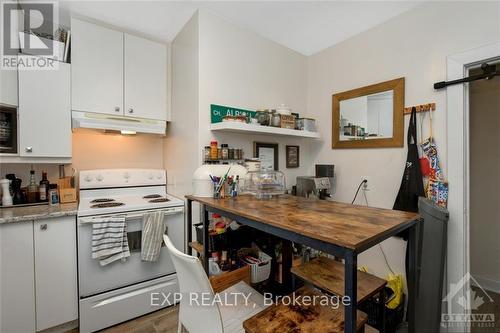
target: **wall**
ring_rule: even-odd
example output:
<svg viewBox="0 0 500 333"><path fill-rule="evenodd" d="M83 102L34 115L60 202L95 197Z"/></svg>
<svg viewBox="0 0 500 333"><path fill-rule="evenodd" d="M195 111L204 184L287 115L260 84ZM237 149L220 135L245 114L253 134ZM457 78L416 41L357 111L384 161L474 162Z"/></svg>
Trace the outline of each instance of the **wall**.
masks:
<svg viewBox="0 0 500 333"><path fill-rule="evenodd" d="M73 131L72 140L72 164L65 167L67 176L72 174L72 167L77 172L81 170L91 169L124 168L163 168L163 141L160 136L154 135L141 134L133 136L127 136L116 134L105 134L101 132L93 130L78 129ZM2 163L0 167L0 176L3 177L7 173L14 173L23 180L23 186L27 185L29 177L30 164L10 164ZM42 170L47 171L49 180L53 181L57 179L59 175L58 166L54 164L34 164L37 182L41 179L41 174Z"/></svg>
<svg viewBox="0 0 500 333"><path fill-rule="evenodd" d="M287 183L289 187L295 184L295 176L307 174L310 158L309 141L271 136L211 132L210 127L210 104L219 104L247 109L270 108L285 103L296 112L306 115L307 70L306 57L248 31L233 25L208 11L199 10L172 43L173 78L172 123L167 132L165 155L165 166L175 179L170 189L180 196L191 192L191 180L193 172L202 162L202 150L213 138L220 143L227 143L231 146L243 148L246 157L252 157L254 141L279 143L279 167L287 176ZM301 167L296 169L285 169L285 144L297 144L301 146L300 161Z"/></svg>
<svg viewBox="0 0 500 333"><path fill-rule="evenodd" d="M500 244L497 239L500 232L500 209L498 197L498 189L500 185L500 131L500 112L500 77L487 81L477 81L470 85L470 231L470 253L471 273L483 287L500 293Z"/></svg>
<svg viewBox="0 0 500 333"><path fill-rule="evenodd" d="M306 97L307 91L307 57L275 43L247 30L242 29L207 11L201 10L199 14L200 48L200 71L199 120L200 128L198 145L200 149L209 143L213 137L220 143L227 143L236 147L242 147L247 157L253 156L253 141L279 143L279 169L285 173L287 186L295 185L295 178L299 175L306 175L310 164L310 141L306 140L272 136L210 132L210 104L228 105L245 109L274 108L280 104L284 103L303 116L307 115ZM300 146L300 167L296 169L286 169L285 148L287 144ZM199 163L201 165L201 153Z"/></svg>
<svg viewBox="0 0 500 333"><path fill-rule="evenodd" d="M194 15L172 42L172 122L168 125L165 143L164 164L169 173L169 191L174 194L183 195L191 192L191 181L194 171L198 166L200 153L198 145L199 130L198 119L199 66L198 25L198 16Z"/></svg>
<svg viewBox="0 0 500 333"><path fill-rule="evenodd" d="M433 116L435 137L444 169L446 170L446 90L434 91L432 83L446 79L446 56L500 40L499 7L497 2L480 3L466 2L427 2L372 29L325 50L308 58L308 109L312 117L317 118L320 131L324 137L323 143L312 152L314 163L333 162L336 168L336 191L335 199L346 202L351 201L362 176L369 176L369 190L366 194L370 205L378 207L392 208L401 180L407 149L365 149L331 150L331 94L400 77L406 77L405 105L409 106L422 103L437 102L437 109ZM405 255L403 249L390 240L384 243L385 253ZM402 272L404 267L393 260L392 268ZM360 263L367 263L366 254L360 257ZM424 127L424 137L428 135L428 129ZM448 110L448 116L453 116L453 110ZM451 194L453 196L453 184L450 184ZM370 255L381 250L375 249ZM363 203L362 195L358 202ZM389 269L384 269L384 273L388 273ZM407 128L408 119L404 120Z"/></svg>

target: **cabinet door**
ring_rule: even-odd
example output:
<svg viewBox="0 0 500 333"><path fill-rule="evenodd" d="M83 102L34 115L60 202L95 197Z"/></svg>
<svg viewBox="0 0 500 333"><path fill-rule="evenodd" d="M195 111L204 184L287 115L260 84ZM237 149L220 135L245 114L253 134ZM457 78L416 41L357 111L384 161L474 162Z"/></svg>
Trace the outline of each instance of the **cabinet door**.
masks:
<svg viewBox="0 0 500 333"><path fill-rule="evenodd" d="M11 106L18 106L18 83L17 70L4 70L0 69L0 104Z"/></svg>
<svg viewBox="0 0 500 333"><path fill-rule="evenodd" d="M15 222L13 223L0 224L0 332L19 333L26 333L35 332L35 302L34 279L33 236L33 222Z"/></svg>
<svg viewBox="0 0 500 333"><path fill-rule="evenodd" d="M20 156L31 157L71 157L71 126L70 91L70 65L66 63L58 63L58 69L52 70L25 70L19 71L19 138Z"/></svg>
<svg viewBox="0 0 500 333"><path fill-rule="evenodd" d="M34 226L35 272L36 298L36 327L38 331L78 319L77 271L76 236L76 221L74 216L64 217L35 221Z"/></svg>
<svg viewBox="0 0 500 333"><path fill-rule="evenodd" d="M167 112L167 49L166 45L154 42L131 35L125 34L124 45L124 67L125 115L136 117L162 120L166 120Z"/></svg>
<svg viewBox="0 0 500 333"><path fill-rule="evenodd" d="M123 115L123 33L72 18L71 23L71 50L72 110L110 114Z"/></svg>

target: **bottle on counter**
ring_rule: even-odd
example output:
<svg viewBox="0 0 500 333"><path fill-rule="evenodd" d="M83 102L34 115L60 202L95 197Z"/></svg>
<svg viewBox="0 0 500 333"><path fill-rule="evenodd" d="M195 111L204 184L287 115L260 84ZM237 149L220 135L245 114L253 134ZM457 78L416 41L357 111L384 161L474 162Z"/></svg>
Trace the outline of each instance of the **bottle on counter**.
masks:
<svg viewBox="0 0 500 333"><path fill-rule="evenodd" d="M38 191L39 193L38 187L35 180L35 172L34 170L30 170L30 178L28 188L28 203L36 203L37 201Z"/></svg>
<svg viewBox="0 0 500 333"><path fill-rule="evenodd" d="M42 201L48 201L48 197L49 187L50 184L47 178L47 173L46 171L42 171L42 180L40 181L39 190L39 200Z"/></svg>
<svg viewBox="0 0 500 333"><path fill-rule="evenodd" d="M49 186L49 190L48 197L50 205L54 206L59 204L59 195L57 187L57 184L50 184Z"/></svg>

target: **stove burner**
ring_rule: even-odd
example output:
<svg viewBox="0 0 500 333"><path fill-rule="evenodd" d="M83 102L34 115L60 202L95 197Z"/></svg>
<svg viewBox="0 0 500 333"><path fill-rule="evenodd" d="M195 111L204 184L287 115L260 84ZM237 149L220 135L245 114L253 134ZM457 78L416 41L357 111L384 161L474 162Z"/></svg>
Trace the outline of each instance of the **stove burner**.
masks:
<svg viewBox="0 0 500 333"><path fill-rule="evenodd" d="M92 208L104 208L115 207L124 205L124 203L118 202L102 202L104 203L99 203L89 206Z"/></svg>
<svg viewBox="0 0 500 333"><path fill-rule="evenodd" d="M102 203L111 202L115 201L115 199L107 198L97 198L99 199L95 199L91 201L89 202L91 203Z"/></svg>
<svg viewBox="0 0 500 333"><path fill-rule="evenodd" d="M143 196L143 199L148 199L161 198L162 196L158 194L149 194L151 195L147 195Z"/></svg>
<svg viewBox="0 0 500 333"><path fill-rule="evenodd" d="M153 199L148 201L148 202L153 203L158 203L171 201L167 198L163 198L161 197L159 198Z"/></svg>

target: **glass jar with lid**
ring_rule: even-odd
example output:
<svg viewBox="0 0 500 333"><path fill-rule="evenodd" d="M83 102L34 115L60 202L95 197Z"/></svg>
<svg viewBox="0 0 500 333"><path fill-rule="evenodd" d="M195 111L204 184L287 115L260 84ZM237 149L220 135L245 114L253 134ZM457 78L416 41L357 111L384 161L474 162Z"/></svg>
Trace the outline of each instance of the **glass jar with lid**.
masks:
<svg viewBox="0 0 500 333"><path fill-rule="evenodd" d="M269 126L270 124L270 114L268 110L257 110L256 113L256 118L259 124L265 126Z"/></svg>

